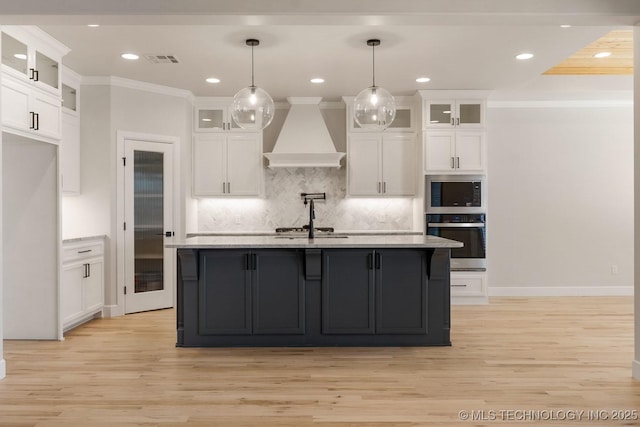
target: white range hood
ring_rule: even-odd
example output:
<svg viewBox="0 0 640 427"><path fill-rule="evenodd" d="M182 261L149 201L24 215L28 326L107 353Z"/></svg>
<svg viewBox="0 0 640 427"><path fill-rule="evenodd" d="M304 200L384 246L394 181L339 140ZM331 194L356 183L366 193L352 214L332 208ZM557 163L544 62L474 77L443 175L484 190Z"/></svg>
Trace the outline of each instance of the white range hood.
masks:
<svg viewBox="0 0 640 427"><path fill-rule="evenodd" d="M265 153L264 156L268 159L270 168L283 167L331 167L340 168L340 161L345 154L337 152L327 128L319 108L321 97L290 97L286 99L291 106L275 145L271 153Z"/></svg>

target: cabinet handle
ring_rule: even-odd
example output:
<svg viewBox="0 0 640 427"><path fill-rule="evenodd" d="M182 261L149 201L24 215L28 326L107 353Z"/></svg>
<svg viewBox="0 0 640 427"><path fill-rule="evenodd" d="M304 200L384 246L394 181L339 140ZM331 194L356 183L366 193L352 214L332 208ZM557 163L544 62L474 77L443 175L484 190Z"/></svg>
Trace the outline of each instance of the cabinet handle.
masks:
<svg viewBox="0 0 640 427"><path fill-rule="evenodd" d="M381 269L381 257L380 253L376 252L375 255L375 267L377 270Z"/></svg>
<svg viewBox="0 0 640 427"><path fill-rule="evenodd" d="M88 262L87 264L87 268L88 272L87 277L90 277L91 275L91 266Z"/></svg>
<svg viewBox="0 0 640 427"><path fill-rule="evenodd" d="M250 254L246 253L248 254L245 254L245 269L247 270L251 270L250 261Z"/></svg>
<svg viewBox="0 0 640 427"><path fill-rule="evenodd" d="M90 249L85 250L77 251L78 254L87 253L93 251Z"/></svg>
<svg viewBox="0 0 640 427"><path fill-rule="evenodd" d="M88 276L87 272L87 268L88 264L84 263L86 264L83 264L84 271L83 276L83 278L87 278Z"/></svg>
<svg viewBox="0 0 640 427"><path fill-rule="evenodd" d="M226 193L226 184L227 183L223 182L223 194Z"/></svg>
<svg viewBox="0 0 640 427"><path fill-rule="evenodd" d="M377 188L377 192L380 193L381 193L381 182L378 182L377 185L378 185Z"/></svg>
<svg viewBox="0 0 640 427"><path fill-rule="evenodd" d="M451 125L454 126L455 126L455 122L453 117L451 117Z"/></svg>
<svg viewBox="0 0 640 427"><path fill-rule="evenodd" d="M29 112L30 118L30 124L29 129L34 129L35 125L35 113L33 112Z"/></svg>
<svg viewBox="0 0 640 427"><path fill-rule="evenodd" d="M459 126L460 124L460 118L458 118L460 117L456 118L456 126Z"/></svg>
<svg viewBox="0 0 640 427"><path fill-rule="evenodd" d="M30 80L34 80L34 76L35 70L34 68L29 68L29 74L30 72L29 78Z"/></svg>
<svg viewBox="0 0 640 427"><path fill-rule="evenodd" d="M34 113L34 122L35 122L34 126L34 130L39 130L39 113Z"/></svg>
<svg viewBox="0 0 640 427"><path fill-rule="evenodd" d="M229 194L231 193L230 186L230 182L227 182L227 193Z"/></svg>
<svg viewBox="0 0 640 427"><path fill-rule="evenodd" d="M456 157L457 165L458 170L460 167L460 158L458 157Z"/></svg>
<svg viewBox="0 0 640 427"><path fill-rule="evenodd" d="M257 270L257 254L252 254L251 259L252 257L252 270Z"/></svg>
<svg viewBox="0 0 640 427"><path fill-rule="evenodd" d="M451 157L451 168L454 169L455 169L455 158L453 157Z"/></svg>
<svg viewBox="0 0 640 427"><path fill-rule="evenodd" d="M383 182L383 193L386 193L386 182Z"/></svg>
<svg viewBox="0 0 640 427"><path fill-rule="evenodd" d="M368 269L371 270L373 269L373 254L369 253L367 257L367 261Z"/></svg>
<svg viewBox="0 0 640 427"><path fill-rule="evenodd" d="M451 284L451 287L467 287L467 284Z"/></svg>

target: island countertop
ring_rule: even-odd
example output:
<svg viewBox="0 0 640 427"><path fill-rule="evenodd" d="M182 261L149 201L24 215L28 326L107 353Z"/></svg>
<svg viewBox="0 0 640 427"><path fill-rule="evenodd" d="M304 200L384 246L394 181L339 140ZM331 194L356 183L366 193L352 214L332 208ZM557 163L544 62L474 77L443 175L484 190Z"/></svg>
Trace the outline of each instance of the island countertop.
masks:
<svg viewBox="0 0 640 427"><path fill-rule="evenodd" d="M212 249L231 248L458 248L463 247L463 243L456 241L429 235L352 235L338 234L318 236L314 239L310 239L305 235L286 235L226 236L200 236L183 239L165 240L165 247L173 248Z"/></svg>

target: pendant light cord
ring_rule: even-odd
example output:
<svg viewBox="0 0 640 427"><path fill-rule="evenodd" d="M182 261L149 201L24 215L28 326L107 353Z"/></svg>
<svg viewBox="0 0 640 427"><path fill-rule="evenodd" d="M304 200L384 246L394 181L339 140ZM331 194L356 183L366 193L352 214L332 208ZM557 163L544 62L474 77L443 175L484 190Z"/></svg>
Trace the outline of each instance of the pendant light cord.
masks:
<svg viewBox="0 0 640 427"><path fill-rule="evenodd" d="M252 43L251 48L251 76L252 80L251 87L255 87L254 80L254 46Z"/></svg>
<svg viewBox="0 0 640 427"><path fill-rule="evenodd" d="M375 45L376 44L372 45L372 77L373 83L372 87L373 87L377 86L375 84Z"/></svg>

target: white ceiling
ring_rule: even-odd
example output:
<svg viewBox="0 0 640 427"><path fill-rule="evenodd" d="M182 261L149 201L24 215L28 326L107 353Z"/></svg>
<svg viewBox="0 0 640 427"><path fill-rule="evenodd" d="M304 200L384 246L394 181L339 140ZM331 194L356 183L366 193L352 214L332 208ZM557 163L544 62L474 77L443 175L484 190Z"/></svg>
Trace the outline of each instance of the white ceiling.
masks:
<svg viewBox="0 0 640 427"><path fill-rule="evenodd" d="M337 100L343 95L353 95L371 84L371 48L366 46L367 38L379 38L383 42L376 50L376 83L397 95L409 95L420 89L520 89L528 86L550 67L611 30L640 22L640 1L632 0L396 0L392 2L375 0L272 1L172 0L109 0L66 0L63 8L50 0L30 1L0 0L0 24L35 24L71 48L63 63L84 76L115 76L188 90L198 96L231 96L242 87L249 85L251 49L244 44L245 38L259 38L262 44L255 48L255 83L269 92L277 101L289 96L322 96L326 100ZM180 64L152 64L143 58L133 62L119 58L122 52L175 55ZM516 61L513 55L524 51L535 53L534 60ZM308 82L311 77L322 77L327 81L320 86ZM206 77L218 77L222 82L214 85L203 82ZM429 76L432 82L424 84L414 82L418 76ZM101 23L99 28L87 28L88 23ZM573 24L567 29L559 28L561 23Z"/></svg>

